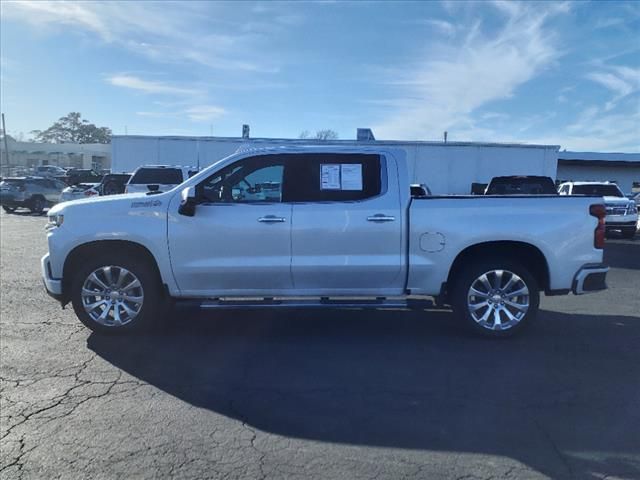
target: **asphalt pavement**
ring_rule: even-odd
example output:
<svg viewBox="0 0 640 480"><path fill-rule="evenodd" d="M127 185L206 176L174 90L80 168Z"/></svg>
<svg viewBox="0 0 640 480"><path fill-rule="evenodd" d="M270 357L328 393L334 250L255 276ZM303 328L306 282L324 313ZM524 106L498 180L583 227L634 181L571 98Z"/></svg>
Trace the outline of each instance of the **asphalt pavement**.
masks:
<svg viewBox="0 0 640 480"><path fill-rule="evenodd" d="M38 259L46 252L44 217L1 213L0 317L0 477L4 479L108 478L343 479L640 479L640 234L634 240L610 239L604 256L612 268L608 278L609 290L589 295L543 298L538 322L517 338L495 341L470 336L447 311L335 311L205 312L184 308L178 309L167 332L133 337L106 337L93 334L81 325L70 308L64 310L43 292Z"/></svg>

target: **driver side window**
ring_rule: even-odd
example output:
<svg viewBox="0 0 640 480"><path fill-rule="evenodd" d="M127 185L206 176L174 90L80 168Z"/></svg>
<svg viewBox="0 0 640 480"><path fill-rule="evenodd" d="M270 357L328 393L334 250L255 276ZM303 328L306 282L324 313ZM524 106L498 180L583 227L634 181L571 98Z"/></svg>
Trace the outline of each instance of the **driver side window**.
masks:
<svg viewBox="0 0 640 480"><path fill-rule="evenodd" d="M198 195L203 203L270 203L282 201L282 185L284 169L284 164L276 159L270 160L264 157L251 157L239 161L214 174L198 186Z"/></svg>

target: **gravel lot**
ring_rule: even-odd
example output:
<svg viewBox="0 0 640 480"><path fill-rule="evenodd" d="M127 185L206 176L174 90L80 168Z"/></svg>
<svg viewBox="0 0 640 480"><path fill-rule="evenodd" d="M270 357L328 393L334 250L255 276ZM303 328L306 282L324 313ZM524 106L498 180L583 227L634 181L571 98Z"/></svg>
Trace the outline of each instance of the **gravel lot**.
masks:
<svg viewBox="0 0 640 480"><path fill-rule="evenodd" d="M77 321L71 309L64 310L44 293L39 274L39 259L46 249L43 217L1 214L1 269L0 368L1 446L0 477L5 478L208 478L251 479L256 478L433 479L640 478L640 234L633 241L611 240L605 254L610 265L609 290L592 295L543 298L539 322L522 336L508 341L489 341L468 336L447 312L301 311L282 313L203 313L187 309L177 310L172 328L160 335L126 338L106 338L92 334Z"/></svg>

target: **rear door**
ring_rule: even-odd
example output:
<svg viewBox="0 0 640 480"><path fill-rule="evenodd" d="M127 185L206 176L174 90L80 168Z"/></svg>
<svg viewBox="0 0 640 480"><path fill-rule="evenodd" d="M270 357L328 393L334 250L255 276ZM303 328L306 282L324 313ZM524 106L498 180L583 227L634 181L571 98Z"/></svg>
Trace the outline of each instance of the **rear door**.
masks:
<svg viewBox="0 0 640 480"><path fill-rule="evenodd" d="M402 214L395 161L382 155L364 154L305 154L299 156L287 172L285 198L293 203L291 243L292 251L292 272L294 287L299 293L312 295L381 294L401 294L403 289L402 266Z"/></svg>

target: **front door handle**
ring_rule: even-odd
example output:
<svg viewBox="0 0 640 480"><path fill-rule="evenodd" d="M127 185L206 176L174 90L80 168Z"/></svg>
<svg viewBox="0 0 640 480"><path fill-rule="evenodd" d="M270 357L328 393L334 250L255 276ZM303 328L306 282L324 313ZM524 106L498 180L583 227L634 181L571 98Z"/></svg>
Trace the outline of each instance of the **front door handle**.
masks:
<svg viewBox="0 0 640 480"><path fill-rule="evenodd" d="M287 220L283 217L279 217L274 215L269 215L262 217L258 218L258 222L265 223L282 223L286 221Z"/></svg>
<svg viewBox="0 0 640 480"><path fill-rule="evenodd" d="M367 220L371 222L388 222L395 221L395 217L382 214L378 214L371 216L367 217Z"/></svg>

